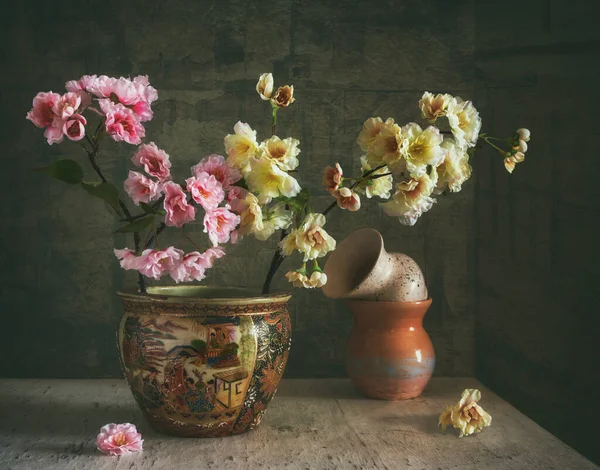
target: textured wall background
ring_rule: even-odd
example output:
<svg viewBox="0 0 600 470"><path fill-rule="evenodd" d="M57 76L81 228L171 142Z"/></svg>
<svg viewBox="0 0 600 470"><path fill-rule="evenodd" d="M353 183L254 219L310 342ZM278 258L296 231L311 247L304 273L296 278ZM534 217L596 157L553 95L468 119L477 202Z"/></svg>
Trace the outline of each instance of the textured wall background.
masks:
<svg viewBox="0 0 600 470"><path fill-rule="evenodd" d="M120 271L111 249L125 244L123 237L111 235L116 226L101 204L80 191L29 171L63 155L85 162L82 150L70 141L49 148L39 130L23 119L37 90L63 90L65 80L89 73L116 75L148 74L159 93L154 119L147 127L147 138L170 152L176 174L185 175L202 156L223 150L223 139L238 119L248 122L264 137L269 131L269 108L253 91L259 74L272 70L277 83L294 83L298 102L280 115L280 133L297 137L301 143L301 182L316 194L315 207L324 209L331 199L321 190L322 169L339 160L345 169L358 171L359 149L354 142L364 120L372 115L393 116L401 123L419 118L417 103L423 90L446 90L469 97L473 94L473 9L470 1L382 1L375 9L369 1L278 1L265 3L240 1L89 1L67 1L58 8L45 2L29 2L1 20L6 45L1 82L3 162L0 189L11 203L2 205L2 308L4 325L1 332L0 374L7 376L120 376L113 333L121 310L114 291L136 280ZM468 275L473 185L469 184L461 194L441 201L414 229L403 227L370 203L356 215L334 210L326 227L338 240L355 228L372 225L383 233L388 249L413 255L424 270L435 301L426 322L438 353L437 375L472 375L474 368L474 323ZM294 345L286 376L344 376L344 349L352 318L341 303L331 302L319 292L296 291L293 302ZM230 251L230 256L211 272L208 283L261 286L275 244L246 241ZM124 180L133 148L124 144L105 146L99 161L112 180ZM274 287L289 287L282 275Z"/></svg>
<svg viewBox="0 0 600 470"><path fill-rule="evenodd" d="M599 417L600 359L597 338L600 327L598 308L600 209L597 179L600 172L600 161L596 141L598 119L585 109L586 104L600 101L598 51L600 44L600 33L594 25L600 11L599 2L575 1L541 1L521 2L510 0L502 3L476 2L476 59L479 84L478 101L489 128L506 133L516 124L529 126L533 134L528 159L507 179L500 167L483 158L478 160L475 203L476 309L476 371L478 378L545 427L591 458L600 461L595 423Z"/></svg>

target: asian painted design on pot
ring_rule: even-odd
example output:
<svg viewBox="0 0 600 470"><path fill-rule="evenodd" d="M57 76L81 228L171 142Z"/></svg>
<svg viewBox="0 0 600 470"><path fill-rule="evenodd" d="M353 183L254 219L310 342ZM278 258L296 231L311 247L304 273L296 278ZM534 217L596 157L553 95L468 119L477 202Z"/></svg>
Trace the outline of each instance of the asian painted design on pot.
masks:
<svg viewBox="0 0 600 470"><path fill-rule="evenodd" d="M354 321L348 344L346 363L348 374L355 385L364 395L378 399L393 400L413 398L419 396L431 378L435 364L435 355L432 343L422 324L422 320L431 303L431 299L418 302L382 302L358 300L347 300L348 305L353 314Z"/></svg>
<svg viewBox="0 0 600 470"><path fill-rule="evenodd" d="M149 288L149 295L119 293L125 306L118 337L123 369L135 399L153 427L168 434L193 437L217 437L243 433L258 425L268 404L275 394L286 364L291 343L291 327L286 304L290 297L286 294L250 298L246 290L190 287Z"/></svg>

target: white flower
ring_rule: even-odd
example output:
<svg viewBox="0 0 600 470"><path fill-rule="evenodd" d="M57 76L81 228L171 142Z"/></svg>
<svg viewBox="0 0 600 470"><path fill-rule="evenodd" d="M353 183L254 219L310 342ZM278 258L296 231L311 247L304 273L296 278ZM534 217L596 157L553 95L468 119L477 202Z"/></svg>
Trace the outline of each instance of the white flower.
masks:
<svg viewBox="0 0 600 470"><path fill-rule="evenodd" d="M425 118L431 122L435 122L440 117L445 116L449 105L452 99L452 96L448 94L440 94L434 95L429 92L425 92L419 102L419 106L422 112L424 118Z"/></svg>
<svg viewBox="0 0 600 470"><path fill-rule="evenodd" d="M299 162L297 157L301 151L298 147L299 143L298 139L288 138L281 140L278 136L273 136L260 145L261 157L262 157L272 160L281 170L288 171L294 170L298 166Z"/></svg>
<svg viewBox="0 0 600 470"><path fill-rule="evenodd" d="M432 207L435 201L431 196L437 183L437 173L435 168L432 168L429 175L425 174L418 178L413 178L410 180L396 185L396 192L390 201L379 204L387 215L399 217L400 224L411 226L415 224L418 218Z"/></svg>
<svg viewBox="0 0 600 470"><path fill-rule="evenodd" d="M465 389L462 394L460 401L457 405L447 407L443 413L439 416L439 424L444 431L449 424L460 430L459 437L467 436L478 432L491 425L492 417L477 403L481 398L481 392L476 389Z"/></svg>
<svg viewBox="0 0 600 470"><path fill-rule="evenodd" d="M246 181L250 190L251 191L260 195L259 200L262 198L275 198L281 195L288 197L294 197L300 192L301 188L296 179L292 177L287 173L283 171L270 159L263 159L251 161L251 169L246 176Z"/></svg>
<svg viewBox="0 0 600 470"><path fill-rule="evenodd" d="M529 142L531 134L530 130L526 128L521 128L516 131L516 132L519 137L519 140L521 140L525 142Z"/></svg>
<svg viewBox="0 0 600 470"><path fill-rule="evenodd" d="M343 187L331 193L337 200L337 203L340 208L349 210L350 212L354 212L359 210L361 206L360 198L358 194L354 192L349 188Z"/></svg>
<svg viewBox="0 0 600 470"><path fill-rule="evenodd" d="M309 279L304 282L304 288L320 288L324 286L327 282L327 275L323 272L319 270L314 270Z"/></svg>
<svg viewBox="0 0 600 470"><path fill-rule="evenodd" d="M482 121L477 110L473 105L471 101L464 101L459 97L455 97L451 102L448 107L446 115L448 119L453 135L457 143L462 146L472 147L476 144L482 124Z"/></svg>
<svg viewBox="0 0 600 470"><path fill-rule="evenodd" d="M326 221L325 215L317 213L309 213L299 228L294 230L281 241L279 245L284 255L287 256L292 253L294 249L299 251L304 254L304 261L312 260L324 256L329 252L334 250L336 246L336 241L322 228Z"/></svg>
<svg viewBox="0 0 600 470"><path fill-rule="evenodd" d="M271 73L263 73L259 78L259 80L256 86L256 91L260 96L262 100L269 100L271 97L273 89L273 77Z"/></svg>
<svg viewBox="0 0 600 470"><path fill-rule="evenodd" d="M250 168L250 163L255 156L258 150L258 144L256 138L256 131L252 130L248 124L239 121L234 127L235 134L230 134L225 137L224 142L226 151L228 155L227 164L232 167L241 170L245 174Z"/></svg>
<svg viewBox="0 0 600 470"><path fill-rule="evenodd" d="M472 169L469 163L469 156L466 149L460 147L453 138L447 138L442 142L441 147L445 150L446 154L445 158L442 164L437 167L438 179L436 190L437 193L441 193L448 187L452 193L460 191L464 182L470 178Z"/></svg>
<svg viewBox="0 0 600 470"><path fill-rule="evenodd" d="M387 175L385 176L381 176L374 179L370 180L364 188L361 185L360 190L364 192L368 199L374 196L377 196L383 199L389 199L393 185L393 179L392 175ZM364 173L372 169L366 157L362 156L360 159L361 165L361 172ZM390 172L387 166L385 166L371 173L371 176L383 175Z"/></svg>
<svg viewBox="0 0 600 470"><path fill-rule="evenodd" d="M377 136L383 127L385 122L379 117L373 117L368 119L364 122L363 127L357 139L357 142L363 151L368 152L369 149L374 142Z"/></svg>
<svg viewBox="0 0 600 470"><path fill-rule="evenodd" d="M268 239L274 232L280 229L285 229L289 227L292 221L292 212L285 210L284 204L276 204L272 209L268 209L263 217L263 229L253 231L255 237L259 240L263 241Z"/></svg>
<svg viewBox="0 0 600 470"><path fill-rule="evenodd" d="M441 164L445 156L445 152L440 146L444 138L436 127L431 126L424 130L416 123L409 123L402 128L402 134L405 139L404 155L406 160L406 166L409 172L412 177L419 177L426 173L427 166L436 167Z"/></svg>
<svg viewBox="0 0 600 470"><path fill-rule="evenodd" d="M271 99L272 105L280 107L287 107L295 101L294 94L294 87L286 85L278 88L275 94Z"/></svg>

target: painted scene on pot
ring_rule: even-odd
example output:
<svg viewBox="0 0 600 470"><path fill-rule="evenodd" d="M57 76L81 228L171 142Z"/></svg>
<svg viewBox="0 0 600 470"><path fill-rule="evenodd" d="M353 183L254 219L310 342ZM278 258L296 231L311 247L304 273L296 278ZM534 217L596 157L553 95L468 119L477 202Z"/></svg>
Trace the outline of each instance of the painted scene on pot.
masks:
<svg viewBox="0 0 600 470"><path fill-rule="evenodd" d="M257 357L257 344L255 326L251 316L207 318L198 319L144 315L127 316L121 331L121 336L124 369L135 398L151 418L173 422L185 422L189 420L204 428L211 428L218 425L220 429L232 428L241 411L253 374Z"/></svg>

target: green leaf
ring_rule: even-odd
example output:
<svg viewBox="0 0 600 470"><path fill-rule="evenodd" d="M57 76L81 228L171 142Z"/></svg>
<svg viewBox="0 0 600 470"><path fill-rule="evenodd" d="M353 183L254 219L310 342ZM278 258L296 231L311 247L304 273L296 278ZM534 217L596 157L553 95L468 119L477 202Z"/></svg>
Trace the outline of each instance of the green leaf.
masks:
<svg viewBox="0 0 600 470"><path fill-rule="evenodd" d="M101 199L112 207L118 214L119 210L119 192L116 187L109 183L97 182L88 182L82 181L81 184L82 188L91 195Z"/></svg>
<svg viewBox="0 0 600 470"><path fill-rule="evenodd" d="M308 203L310 197L310 193L308 189L304 188L294 197L290 198L286 197L282 197L278 198L279 201L289 206L291 210L297 213L302 212Z"/></svg>
<svg viewBox="0 0 600 470"><path fill-rule="evenodd" d="M145 212L149 214L154 214L155 212L154 208L150 205L146 203L142 202L140 202L140 205L141 207L144 211Z"/></svg>
<svg viewBox="0 0 600 470"><path fill-rule="evenodd" d="M58 159L49 166L37 169L35 170L46 174L52 177L70 184L79 184L82 180L84 175L81 166L73 160L69 159Z"/></svg>
<svg viewBox="0 0 600 470"><path fill-rule="evenodd" d="M167 212L157 206L156 207L145 203L141 202L140 205L144 211L148 214L161 215L165 215L166 213Z"/></svg>
<svg viewBox="0 0 600 470"><path fill-rule="evenodd" d="M139 219L124 226L117 230L117 233L123 233L138 232L142 231L150 226L154 220L154 216L149 215L149 216Z"/></svg>

